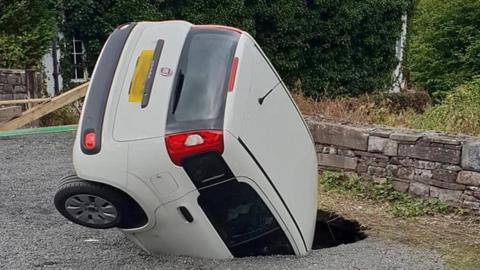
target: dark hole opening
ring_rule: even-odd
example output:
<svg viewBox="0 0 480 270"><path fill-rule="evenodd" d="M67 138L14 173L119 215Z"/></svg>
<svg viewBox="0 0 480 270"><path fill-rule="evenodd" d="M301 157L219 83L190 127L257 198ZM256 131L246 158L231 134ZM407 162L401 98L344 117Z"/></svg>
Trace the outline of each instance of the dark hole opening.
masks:
<svg viewBox="0 0 480 270"><path fill-rule="evenodd" d="M319 209L317 212L317 218L312 249L318 249L334 247L343 244L350 244L364 239L368 236L363 231L364 229L358 221L352 220L348 220L333 212L324 211Z"/></svg>

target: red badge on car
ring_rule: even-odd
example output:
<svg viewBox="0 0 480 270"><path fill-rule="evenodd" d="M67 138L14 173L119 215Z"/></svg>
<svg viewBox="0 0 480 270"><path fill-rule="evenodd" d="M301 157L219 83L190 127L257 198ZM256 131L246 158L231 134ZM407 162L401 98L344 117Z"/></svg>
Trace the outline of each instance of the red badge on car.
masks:
<svg viewBox="0 0 480 270"><path fill-rule="evenodd" d="M167 67L163 67L160 69L160 73L162 76L166 76L166 77L171 75L172 73L171 69Z"/></svg>

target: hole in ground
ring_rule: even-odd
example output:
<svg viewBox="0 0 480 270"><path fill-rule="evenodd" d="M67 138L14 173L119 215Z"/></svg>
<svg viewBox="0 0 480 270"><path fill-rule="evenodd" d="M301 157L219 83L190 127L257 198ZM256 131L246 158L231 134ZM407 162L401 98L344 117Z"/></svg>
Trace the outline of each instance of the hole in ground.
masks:
<svg viewBox="0 0 480 270"><path fill-rule="evenodd" d="M317 218L314 239L312 249L318 249L334 247L339 245L353 243L364 239L368 236L363 232L361 224L357 221L353 220L348 220L333 212L324 211L319 209L317 212Z"/></svg>

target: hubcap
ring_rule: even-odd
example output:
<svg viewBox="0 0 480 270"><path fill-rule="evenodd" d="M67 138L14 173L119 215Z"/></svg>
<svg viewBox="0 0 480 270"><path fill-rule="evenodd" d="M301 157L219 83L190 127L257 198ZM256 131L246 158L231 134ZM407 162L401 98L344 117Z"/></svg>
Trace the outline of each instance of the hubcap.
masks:
<svg viewBox="0 0 480 270"><path fill-rule="evenodd" d="M95 195L87 194L80 194L69 197L65 202L65 207L67 212L74 218L80 221L94 225L102 225L110 223L114 221L118 217L118 212L116 208L113 204L106 200L102 198Z"/></svg>

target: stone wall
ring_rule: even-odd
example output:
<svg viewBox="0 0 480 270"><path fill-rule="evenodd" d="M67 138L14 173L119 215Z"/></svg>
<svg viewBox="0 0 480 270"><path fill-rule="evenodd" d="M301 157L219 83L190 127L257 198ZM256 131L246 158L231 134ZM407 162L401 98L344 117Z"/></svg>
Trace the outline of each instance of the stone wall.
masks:
<svg viewBox="0 0 480 270"><path fill-rule="evenodd" d="M20 99L35 98L40 97L43 87L43 79L41 73L28 70L4 69L0 69L0 100L15 100Z"/></svg>
<svg viewBox="0 0 480 270"><path fill-rule="evenodd" d="M307 120L315 140L320 170L339 170L352 171L377 181L390 181L396 190L419 196L437 198L453 206L471 209L480 215L480 138L461 136L449 136L441 133L357 125L336 123L310 118Z"/></svg>

